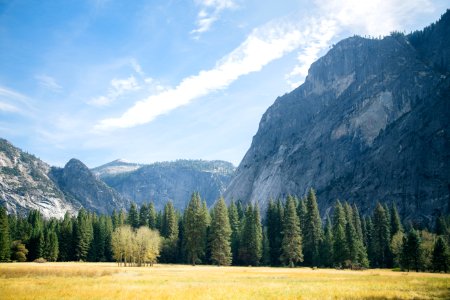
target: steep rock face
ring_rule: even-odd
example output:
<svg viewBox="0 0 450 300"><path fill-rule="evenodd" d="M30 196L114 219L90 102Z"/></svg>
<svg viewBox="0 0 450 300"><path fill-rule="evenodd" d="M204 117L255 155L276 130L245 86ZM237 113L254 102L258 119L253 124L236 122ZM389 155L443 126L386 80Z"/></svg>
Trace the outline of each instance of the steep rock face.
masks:
<svg viewBox="0 0 450 300"><path fill-rule="evenodd" d="M80 203L80 205L88 210L94 211L101 214L110 214L114 209L119 210L123 209L126 210L129 206L129 202L122 198L118 193L96 177L82 162L76 159L72 159L62 168L52 167L50 175L53 179L68 198L72 199L72 201Z"/></svg>
<svg viewBox="0 0 450 300"><path fill-rule="evenodd" d="M343 199L358 203L364 211L371 210L377 201L393 201L398 204L404 217L416 218L421 217L429 218L432 214L447 209L449 198L450 183L449 82L449 58L450 14L448 11L439 22L424 30L407 36L397 33L377 41L354 36L342 41L312 65L304 84L290 93L278 98L262 117L258 131L225 194L227 200L259 201L263 210L269 198L283 197L289 194L303 195L310 186L317 190L319 203L322 212L326 212L337 198Z"/></svg>
<svg viewBox="0 0 450 300"><path fill-rule="evenodd" d="M51 167L34 156L22 151L14 146L4 139L0 139L0 205L5 206L9 213L13 213L24 214L31 209L40 210L45 217L63 217L67 211L73 214L78 210L78 206L67 199L55 183L47 176Z"/></svg>
<svg viewBox="0 0 450 300"><path fill-rule="evenodd" d="M125 198L138 204L145 202L154 201L156 209L162 209L168 200L172 200L176 208L181 210L185 208L193 192L198 191L203 199L210 205L222 195L231 179L235 167L230 163L222 161L179 160L174 162L165 162L142 166L136 170L112 174L107 172L103 173L98 171L106 169L102 166L94 169L103 181L116 190Z"/></svg>

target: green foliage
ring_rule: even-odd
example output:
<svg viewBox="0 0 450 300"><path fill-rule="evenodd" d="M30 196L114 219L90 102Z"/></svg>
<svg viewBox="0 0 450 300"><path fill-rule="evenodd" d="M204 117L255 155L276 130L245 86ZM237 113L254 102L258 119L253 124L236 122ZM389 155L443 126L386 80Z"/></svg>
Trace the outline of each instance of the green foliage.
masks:
<svg viewBox="0 0 450 300"><path fill-rule="evenodd" d="M127 224L129 224L132 228L137 229L139 226L139 215L137 209L136 204L132 203L130 207L127 220Z"/></svg>
<svg viewBox="0 0 450 300"><path fill-rule="evenodd" d="M281 249L283 225L283 221L284 209L280 200L274 203L272 199L269 202L266 214L267 230L267 235L269 250L269 257L270 265L275 266L282 264L280 258L281 256Z"/></svg>
<svg viewBox="0 0 450 300"><path fill-rule="evenodd" d="M15 240L17 241L13 241L11 247L11 255L12 253L11 259L14 261L21 262L25 262L27 259L28 249L27 251L26 246L19 240Z"/></svg>
<svg viewBox="0 0 450 300"><path fill-rule="evenodd" d="M91 217L89 215L84 209L81 209L78 214L76 223L75 224L75 233L74 237L75 251L75 259L81 261L86 261L88 256L89 249L90 249L93 238L93 229Z"/></svg>
<svg viewBox="0 0 450 300"><path fill-rule="evenodd" d="M70 215L66 213L62 222L60 226L59 235L59 259L62 261L69 261L74 259L73 242L74 233L73 232L73 221Z"/></svg>
<svg viewBox="0 0 450 300"><path fill-rule="evenodd" d="M223 198L220 198L216 203L214 207L214 211L211 223L210 247L211 249L211 259L214 264L227 266L231 264L232 260L231 247L230 243L231 235L232 231L230 225L227 207Z"/></svg>
<svg viewBox="0 0 450 300"><path fill-rule="evenodd" d="M438 272L444 271L446 274L449 269L450 265L450 254L447 246L443 238L439 237L436 242L434 246L432 257L432 265L433 271Z"/></svg>
<svg viewBox="0 0 450 300"><path fill-rule="evenodd" d="M260 260L262 256L262 229L260 221L259 210L257 206L248 205L243 219L242 224L241 234L238 253L240 262L245 265L259 265Z"/></svg>
<svg viewBox="0 0 450 300"><path fill-rule="evenodd" d="M389 220L386 214L386 211L380 203L378 203L375 209L373 217L373 230L372 235L373 242L372 246L373 256L373 266L378 267L388 267L390 264L391 255L390 244L390 225Z"/></svg>
<svg viewBox="0 0 450 300"><path fill-rule="evenodd" d="M345 230L346 224L346 219L344 209L341 204L339 200L337 200L334 208L333 221L333 238L334 236L333 244L334 264L337 266L342 266L349 256L349 252Z"/></svg>
<svg viewBox="0 0 450 300"><path fill-rule="evenodd" d="M408 235L403 238L403 244L401 256L400 260L400 264L402 269L406 269L408 271L413 268L417 273L421 267L421 257L422 257L420 245L420 239L417 231L413 230L408 233Z"/></svg>
<svg viewBox="0 0 450 300"><path fill-rule="evenodd" d="M333 245L334 241L331 221L328 217L326 223L324 232L324 236L322 240L320 249L321 259L322 265L326 267L332 267L333 265L333 256L334 258L333 249Z"/></svg>
<svg viewBox="0 0 450 300"><path fill-rule="evenodd" d="M238 259L238 255L240 231L240 221L237 208L234 202L232 201L230 205L228 210L230 227L232 231L231 236L231 243L232 261L236 263Z"/></svg>
<svg viewBox="0 0 450 300"><path fill-rule="evenodd" d="M175 209L171 201L168 201L165 206L163 214L162 216L161 229L160 231L163 238L164 236L162 249L161 254L161 262L167 262L174 263L177 261L178 241L179 230L177 216Z"/></svg>
<svg viewBox="0 0 450 300"><path fill-rule="evenodd" d="M29 251L28 255L28 259L32 261L43 256L44 252L44 225L43 218L40 212L36 210L31 210L28 216L28 222L31 226L32 230L31 231L30 237L26 246Z"/></svg>
<svg viewBox="0 0 450 300"><path fill-rule="evenodd" d="M302 238L300 229L299 220L296 211L296 207L295 202L293 197L288 197L286 201L284 217L283 224L283 232L281 261L292 268L295 264L303 261L302 242Z"/></svg>
<svg viewBox="0 0 450 300"><path fill-rule="evenodd" d="M305 225L303 238L304 250L304 255L305 263L312 266L316 266L320 265L320 254L319 247L322 240L323 233L321 220L319 212L316 198L315 191L311 188L308 192L306 203L306 208Z"/></svg>
<svg viewBox="0 0 450 300"><path fill-rule="evenodd" d="M206 243L207 216L201 203L200 195L194 192L184 214L184 244L187 256L189 262L195 265L205 253Z"/></svg>
<svg viewBox="0 0 450 300"><path fill-rule="evenodd" d="M9 261L10 257L10 235L9 230L8 217L6 211L4 207L0 207L0 261Z"/></svg>

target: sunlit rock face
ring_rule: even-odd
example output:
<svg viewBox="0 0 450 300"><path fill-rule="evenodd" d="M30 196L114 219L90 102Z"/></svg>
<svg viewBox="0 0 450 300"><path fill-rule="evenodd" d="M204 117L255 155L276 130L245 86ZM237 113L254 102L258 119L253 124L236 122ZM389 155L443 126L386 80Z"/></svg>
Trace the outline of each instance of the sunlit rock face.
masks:
<svg viewBox="0 0 450 300"><path fill-rule="evenodd" d="M289 194L304 195L310 186L317 190L319 205L322 212L327 212L337 198L357 203L364 212L370 212L377 201L396 202L403 217L424 221L430 220L433 215L448 210L450 183L450 135L449 131L450 109L450 58L450 14L446 13L439 22L421 31L408 35L396 34L380 39L367 39L360 37L351 37L336 44L327 54L312 65L304 84L288 94L278 98L263 116L250 148L237 169L233 179L225 194L227 201L240 199L245 202L259 202L263 211L270 198L284 197Z"/></svg>

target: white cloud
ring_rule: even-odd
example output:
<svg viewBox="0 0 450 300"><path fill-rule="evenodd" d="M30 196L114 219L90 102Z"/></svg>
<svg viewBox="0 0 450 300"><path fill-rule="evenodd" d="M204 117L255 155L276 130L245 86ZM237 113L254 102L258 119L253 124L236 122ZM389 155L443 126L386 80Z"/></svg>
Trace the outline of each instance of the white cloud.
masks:
<svg viewBox="0 0 450 300"><path fill-rule="evenodd" d="M197 75L188 77L181 81L179 85L172 89L168 89L160 93L138 102L120 117L101 120L97 125L96 129L108 129L132 127L141 124L148 123L158 116L166 113L176 108L187 104L197 98L225 88L241 76L254 72L259 71L266 65L272 61L279 58L303 45L309 44L324 34L315 27L316 24L328 24L322 28L333 27L329 24L311 20L305 30L300 31L298 24L281 21L274 21L254 30L241 45L229 54L217 62L215 67L209 70L200 71Z"/></svg>
<svg viewBox="0 0 450 300"><path fill-rule="evenodd" d="M57 92L61 90L62 88L53 77L49 76L45 74L41 74L34 77L38 80L38 82L39 84L45 88L50 90L54 92Z"/></svg>
<svg viewBox="0 0 450 300"><path fill-rule="evenodd" d="M15 113L20 112L20 109L13 105L8 103L2 102L0 102L0 111L9 112Z"/></svg>
<svg viewBox="0 0 450 300"><path fill-rule="evenodd" d="M26 113L22 108L26 107L27 109L31 109L29 101L30 99L26 96L20 93L5 87L0 86L0 111L11 113ZM17 102L20 102L18 106Z"/></svg>
<svg viewBox="0 0 450 300"><path fill-rule="evenodd" d="M200 10L197 16L197 22L196 20L197 25L196 29L192 30L191 32L197 39L200 34L210 30L212 24L218 20L222 11L226 9L233 9L237 7L237 4L232 0L197 0L196 2L199 7L200 5Z"/></svg>
<svg viewBox="0 0 450 300"><path fill-rule="evenodd" d="M107 95L98 96L91 99L86 103L96 106L108 106L118 98L123 95L129 92L139 90L141 87L134 76L131 76L125 79L113 79L111 80Z"/></svg>

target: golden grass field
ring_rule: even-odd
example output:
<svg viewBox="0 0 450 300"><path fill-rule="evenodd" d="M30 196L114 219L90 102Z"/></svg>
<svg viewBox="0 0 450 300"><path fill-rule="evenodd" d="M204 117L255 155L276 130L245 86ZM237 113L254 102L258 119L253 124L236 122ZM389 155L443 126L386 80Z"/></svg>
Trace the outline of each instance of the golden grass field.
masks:
<svg viewBox="0 0 450 300"><path fill-rule="evenodd" d="M179 265L156 265L152 267L118 267L113 263L5 263L0 265L0 299L254 299L427 299L450 299L450 274L416 273L393 272L389 270L346 271L327 269L294 268L244 267L189 266Z"/></svg>

